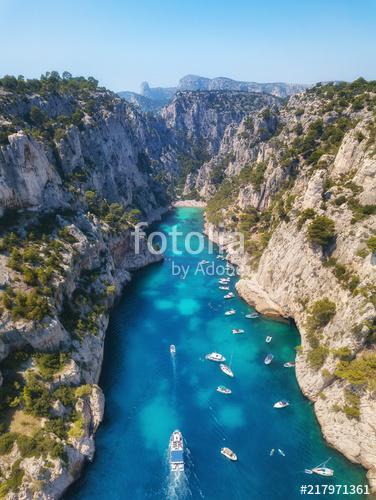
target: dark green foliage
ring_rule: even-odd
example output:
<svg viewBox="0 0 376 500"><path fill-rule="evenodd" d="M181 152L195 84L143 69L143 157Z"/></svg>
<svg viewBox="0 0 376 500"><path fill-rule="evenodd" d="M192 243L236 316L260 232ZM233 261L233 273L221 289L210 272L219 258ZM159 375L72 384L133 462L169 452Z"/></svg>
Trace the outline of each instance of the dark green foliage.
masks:
<svg viewBox="0 0 376 500"><path fill-rule="evenodd" d="M376 235L371 237L367 240L367 245L370 250L372 253L376 253Z"/></svg>
<svg viewBox="0 0 376 500"><path fill-rule="evenodd" d="M351 221L352 225L353 224L360 221L365 219L370 216L376 214L376 205L360 205L360 203L354 198L350 200L348 204L353 213L353 217Z"/></svg>
<svg viewBox="0 0 376 500"><path fill-rule="evenodd" d="M3 305L10 311L14 319L24 318L33 321L40 321L50 313L50 309L47 298L42 296L36 289L30 292L15 291L9 289L3 293L2 298Z"/></svg>
<svg viewBox="0 0 376 500"><path fill-rule="evenodd" d="M35 361L38 369L42 377L49 378L60 370L69 359L67 353L40 353L34 356Z"/></svg>
<svg viewBox="0 0 376 500"><path fill-rule="evenodd" d="M305 222L310 219L313 219L315 216L316 215L314 209L310 208L307 208L301 213L298 219L297 225L299 229L301 229Z"/></svg>
<svg viewBox="0 0 376 500"><path fill-rule="evenodd" d="M29 374L26 385L23 390L23 398L24 408L26 412L34 416L39 417L49 417L50 413L50 409L52 401L48 390L46 387L35 375Z"/></svg>
<svg viewBox="0 0 376 500"><path fill-rule="evenodd" d="M335 371L335 375L345 380L354 385L364 386L365 387L372 391L376 391L376 354L372 352L367 352L364 356L356 358L350 361L340 361Z"/></svg>
<svg viewBox="0 0 376 500"><path fill-rule="evenodd" d="M318 216L308 225L308 238L310 242L316 244L324 246L331 242L335 235L335 225L334 221L329 218L325 216Z"/></svg>
<svg viewBox="0 0 376 500"><path fill-rule="evenodd" d="M266 165L263 161L255 164L245 166L241 171L239 175L239 180L241 185L251 184L255 189L259 190L264 180L264 174L266 169Z"/></svg>
<svg viewBox="0 0 376 500"><path fill-rule="evenodd" d="M323 265L329 266L333 268L333 272L338 280L347 288L352 292L356 289L360 282L360 278L357 274L350 271L343 265L338 263L335 258L331 257Z"/></svg>
<svg viewBox="0 0 376 500"><path fill-rule="evenodd" d="M10 453L13 447L14 442L16 441L17 435L18 434L14 433L8 432L9 433L1 434L0 437L0 455L4 455Z"/></svg>
<svg viewBox="0 0 376 500"><path fill-rule="evenodd" d="M312 369L317 369L321 368L324 363L329 352L329 350L326 346L320 345L318 345L318 346L310 350L307 355L307 358L310 365Z"/></svg>
<svg viewBox="0 0 376 500"><path fill-rule="evenodd" d="M326 326L329 322L334 316L336 312L336 307L335 303L331 301L326 297L322 299L315 302L310 309L309 314L308 324L310 329L317 330L321 329Z"/></svg>
<svg viewBox="0 0 376 500"><path fill-rule="evenodd" d="M11 473L7 480L6 480L0 484L0 498L4 498L11 492L16 492L21 485L24 474L24 470L19 467L21 461L17 460L12 466Z"/></svg>

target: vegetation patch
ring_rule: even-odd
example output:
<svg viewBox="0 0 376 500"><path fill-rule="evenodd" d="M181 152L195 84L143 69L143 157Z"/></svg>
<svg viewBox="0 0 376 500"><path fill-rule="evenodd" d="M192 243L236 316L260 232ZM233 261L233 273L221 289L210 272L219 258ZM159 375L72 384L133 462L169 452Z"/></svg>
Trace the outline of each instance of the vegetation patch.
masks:
<svg viewBox="0 0 376 500"><path fill-rule="evenodd" d="M323 247L327 245L332 241L335 236L335 224L333 220L325 216L316 216L310 224L309 223L307 234L308 234L308 238L311 243L323 246Z"/></svg>

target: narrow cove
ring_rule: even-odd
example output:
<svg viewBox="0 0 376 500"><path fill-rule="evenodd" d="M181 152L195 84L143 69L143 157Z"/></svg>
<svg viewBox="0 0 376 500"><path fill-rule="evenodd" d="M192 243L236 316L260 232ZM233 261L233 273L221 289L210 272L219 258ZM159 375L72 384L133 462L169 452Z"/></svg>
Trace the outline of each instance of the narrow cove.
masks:
<svg viewBox="0 0 376 500"><path fill-rule="evenodd" d="M81 478L69 493L71 498L82 499L104 498L157 499L170 498L247 499L272 499L301 498L299 489L301 484L366 484L365 473L360 467L353 465L326 444L322 437L310 402L304 398L297 384L293 368L284 368L283 363L294 359L296 346L300 343L298 332L294 326L262 319L250 320L244 317L252 309L238 297L227 301L222 297L226 292L218 289L218 276L208 276L194 272L200 259L215 260L217 253L212 256L207 253L174 255L171 246L166 251L165 261L138 272L112 313L106 340L104 362L100 384L106 396L105 419L96 436L97 451L94 462L85 469ZM177 485L170 476L167 457L168 442L171 433L176 427L182 431L187 449L185 481ZM174 226L185 233L203 230L203 209L182 207L169 214L159 226L159 231L168 232ZM221 352L231 364L236 378L230 379L220 371L216 364L204 360L205 354L212 351ZM330 457L330 465L335 471L335 478L322 478L305 474L304 469L317 465ZM219 453L222 446L228 446L237 453L239 461L235 464L228 461ZM172 275L171 267L173 263L190 267L185 280ZM282 410L273 409L273 404L280 399L289 399L290 406ZM216 392L216 387L223 384L232 389L233 393L227 396ZM270 366L264 365L264 358L270 351L275 357ZM176 344L176 358L171 359L169 344ZM237 315L226 317L223 312L232 306ZM232 328L245 329L244 335L231 335ZM229 286L232 292L237 279L233 277ZM264 343L267 336L273 337L270 344ZM284 457L277 452L278 448L284 451ZM270 456L272 447L277 451Z"/></svg>

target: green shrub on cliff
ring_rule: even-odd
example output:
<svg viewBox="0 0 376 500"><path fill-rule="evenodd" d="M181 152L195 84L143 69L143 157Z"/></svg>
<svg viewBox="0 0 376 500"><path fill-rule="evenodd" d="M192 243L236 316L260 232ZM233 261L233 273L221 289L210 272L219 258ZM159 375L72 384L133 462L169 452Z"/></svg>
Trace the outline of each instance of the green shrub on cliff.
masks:
<svg viewBox="0 0 376 500"><path fill-rule="evenodd" d="M0 456L3 455L10 453L13 447L14 442L16 441L17 435L16 433L7 432L7 433L0 435Z"/></svg>
<svg viewBox="0 0 376 500"><path fill-rule="evenodd" d="M326 358L329 353L329 348L323 345L318 345L318 346L310 350L307 355L307 359L312 369L319 369L324 363Z"/></svg>
<svg viewBox="0 0 376 500"><path fill-rule="evenodd" d="M350 361L340 361L337 366L335 373L336 376L345 380L354 385L362 385L372 391L376 391L376 354L370 351L363 356Z"/></svg>
<svg viewBox="0 0 376 500"><path fill-rule="evenodd" d="M334 238L335 234L335 224L333 220L325 216L318 216L308 225L308 238L311 243L320 245L325 246Z"/></svg>
<svg viewBox="0 0 376 500"><path fill-rule="evenodd" d="M376 253L376 235L371 237L367 240L367 246L370 250L372 253Z"/></svg>
<svg viewBox="0 0 376 500"><path fill-rule="evenodd" d="M311 307L309 311L308 322L308 326L310 330L317 330L321 329L326 326L329 322L334 316L336 312L336 304L328 299L329 298L324 297L324 298L315 302Z"/></svg>

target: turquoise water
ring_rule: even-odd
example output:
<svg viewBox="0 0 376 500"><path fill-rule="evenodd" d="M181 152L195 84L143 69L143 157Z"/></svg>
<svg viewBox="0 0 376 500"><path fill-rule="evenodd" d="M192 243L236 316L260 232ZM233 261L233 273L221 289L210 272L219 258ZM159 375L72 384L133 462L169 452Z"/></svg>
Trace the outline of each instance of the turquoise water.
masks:
<svg viewBox="0 0 376 500"><path fill-rule="evenodd" d="M218 276L195 275L194 270L201 259L214 260L219 266L222 262L207 254L174 256L170 245L166 252L166 260L138 272L112 314L106 341L104 365L100 383L106 397L105 419L97 434L97 449L94 462L86 468L81 479L66 497L80 499L155 499L176 498L245 500L302 498L298 488L303 484L365 484L364 470L350 463L326 445L322 438L310 403L302 396L296 381L293 368L285 369L282 363L294 359L294 347L300 343L298 331L292 326L262 319L250 320L244 317L252 309L238 297L227 301L223 300L224 291L218 289ZM178 427L186 440L186 475L177 483L170 477L167 461L167 450L170 433ZM158 229L167 232L175 225L183 231L202 231L203 223L201 209L179 208L166 218ZM231 364L236 378L231 379L221 372L217 364L204 360L204 355L212 350L222 353ZM304 468L315 466L330 457L329 465L335 469L335 478L326 478L304 474ZM171 263L191 265L191 271L185 280L171 274ZM236 452L239 460L235 463L229 462L220 453L221 446L228 446ZM273 403L284 398L288 399L292 405L282 410L273 409ZM216 387L222 383L234 391L228 396L216 392ZM271 365L265 366L262 360L269 351L275 355ZM226 317L223 312L231 306L237 310L237 315ZM172 360L168 348L173 342L176 346L176 359ZM231 328L244 328L245 335L232 335ZM277 453L270 457L270 448L283 449L285 457ZM274 337L269 345L264 342L267 335ZM233 292L236 279L232 277L230 287Z"/></svg>

